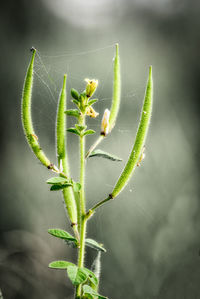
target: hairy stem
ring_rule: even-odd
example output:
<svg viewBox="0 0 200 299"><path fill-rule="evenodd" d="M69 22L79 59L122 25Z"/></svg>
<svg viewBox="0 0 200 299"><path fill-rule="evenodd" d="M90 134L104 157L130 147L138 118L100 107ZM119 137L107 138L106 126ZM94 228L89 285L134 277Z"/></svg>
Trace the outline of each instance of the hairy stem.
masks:
<svg viewBox="0 0 200 299"><path fill-rule="evenodd" d="M93 150L94 152L94 150L104 138L105 136L104 135L100 135L99 137L95 142L90 148L87 153L85 157L87 159L92 152Z"/></svg>
<svg viewBox="0 0 200 299"><path fill-rule="evenodd" d="M107 202L111 200L112 199L114 199L111 194L107 197L107 198L99 202L91 208L89 210L86 215L87 220L88 219L92 216L96 209L103 205Z"/></svg>
<svg viewBox="0 0 200 299"><path fill-rule="evenodd" d="M85 210L85 183L85 138L84 136L80 136L80 182L81 186L80 195L80 211L81 215L80 224L80 245L78 259L78 267L84 267L85 246L86 230L87 219L85 216L86 211ZM82 285L79 285L76 290L76 297L74 298L81 298ZM79 123L79 125L85 126L85 117L84 115L80 118Z"/></svg>

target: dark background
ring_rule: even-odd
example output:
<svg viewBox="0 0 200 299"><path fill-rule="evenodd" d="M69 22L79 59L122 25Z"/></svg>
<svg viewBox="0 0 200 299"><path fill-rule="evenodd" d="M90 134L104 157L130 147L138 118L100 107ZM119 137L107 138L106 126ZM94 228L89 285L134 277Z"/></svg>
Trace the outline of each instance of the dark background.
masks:
<svg viewBox="0 0 200 299"><path fill-rule="evenodd" d="M120 173L130 151L137 127L149 65L153 64L154 84L154 106L151 127L146 146L146 158L124 191L116 200L99 210L89 223L88 236L104 243L108 253L102 255L101 293L113 299L129 298L140 299L200 299L199 279L200 275L199 204L199 127L200 61L199 57L200 41L200 1L113 0L61 1L46 0L42 1L7 1L1 2L0 25L1 55L0 57L1 103L0 115L1 163L0 240L0 286L4 299L17 298L73 298L73 289L65 273L61 271L51 271L47 266L50 261L57 259L64 259L75 262L76 258L75 250L67 247L47 234L47 229L51 227L59 227L70 231L70 227L66 220L61 198L57 193L51 194L45 182L51 175L34 157L25 141L20 118L20 101L24 77L30 57L29 49L35 45L39 54L36 58L33 97L33 117L37 134L45 151L55 163L54 128L57 98L64 72L68 73L68 92L72 86L79 90L84 89L84 77L99 79L99 85L96 95L99 99L96 109L100 114L99 119L88 122L92 128L99 130L103 110L110 107L112 91L112 62L115 41L120 43L122 78L122 103L118 122L111 136L101 144L101 148L122 157L122 164L98 159L88 161L87 184L87 193L88 207L106 196L111 190ZM68 145L73 177L78 177L78 145L76 136L69 136ZM94 252L88 249L86 265L90 266L94 257ZM87 148L96 137L90 136L88 139Z"/></svg>

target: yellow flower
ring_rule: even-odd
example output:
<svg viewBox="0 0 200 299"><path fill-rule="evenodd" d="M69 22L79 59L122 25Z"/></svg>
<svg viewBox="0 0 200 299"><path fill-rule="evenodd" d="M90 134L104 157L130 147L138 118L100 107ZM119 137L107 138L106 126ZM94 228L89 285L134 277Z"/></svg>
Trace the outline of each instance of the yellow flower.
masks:
<svg viewBox="0 0 200 299"><path fill-rule="evenodd" d="M85 81L87 82L86 89L86 95L88 98L92 96L94 93L98 85L98 80L92 79L87 79L86 77Z"/></svg>
<svg viewBox="0 0 200 299"><path fill-rule="evenodd" d="M101 135L102 135L106 136L109 132L109 121L110 113L109 109L105 109L102 120L101 125Z"/></svg>

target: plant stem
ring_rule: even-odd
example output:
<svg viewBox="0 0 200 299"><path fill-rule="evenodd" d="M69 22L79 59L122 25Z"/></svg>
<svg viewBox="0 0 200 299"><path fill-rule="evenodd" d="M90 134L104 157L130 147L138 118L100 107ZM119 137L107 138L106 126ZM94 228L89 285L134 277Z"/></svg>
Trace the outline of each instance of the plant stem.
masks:
<svg viewBox="0 0 200 299"><path fill-rule="evenodd" d="M85 182L85 138L84 136L80 136L80 182L81 186L80 195L80 211L81 215L80 224L80 246L78 258L78 267L84 267L85 245L86 231L87 219L85 216L86 212L85 207L85 190L84 186ZM76 290L76 297L74 298L81 298L82 285L78 285L77 289ZM85 115L84 115L80 118L79 123L79 125L85 126Z"/></svg>
<svg viewBox="0 0 200 299"><path fill-rule="evenodd" d="M114 199L114 197L112 197L111 193L107 198L99 202L94 206L90 209L89 210L86 215L86 218L89 219L93 214L96 209L101 206L104 205L104 204L112 199Z"/></svg>
<svg viewBox="0 0 200 299"><path fill-rule="evenodd" d="M85 157L87 159L92 152L93 150L94 152L94 150L105 137L104 135L100 135L93 145L91 146L87 153Z"/></svg>

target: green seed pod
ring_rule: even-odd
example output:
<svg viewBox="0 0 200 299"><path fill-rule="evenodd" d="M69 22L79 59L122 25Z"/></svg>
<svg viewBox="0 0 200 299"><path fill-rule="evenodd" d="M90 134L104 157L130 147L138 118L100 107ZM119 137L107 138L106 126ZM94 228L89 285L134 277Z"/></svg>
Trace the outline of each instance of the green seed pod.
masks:
<svg viewBox="0 0 200 299"><path fill-rule="evenodd" d="M112 103L110 111L109 124L109 132L111 132L111 131L115 125L116 120L119 110L120 106L121 90L121 85L120 66L119 50L119 46L117 43L116 45L116 52L114 60L114 69L113 88L113 92Z"/></svg>
<svg viewBox="0 0 200 299"><path fill-rule="evenodd" d="M111 198L115 198L123 189L126 185L131 177L134 171L141 156L150 123L151 114L152 110L153 90L152 72L152 68L150 65L149 72L149 76L146 89L143 107L139 126L136 136L135 142L127 163L110 196Z"/></svg>
<svg viewBox="0 0 200 299"><path fill-rule="evenodd" d="M25 78L23 89L22 98L22 122L25 134L30 147L33 151L36 156L40 161L43 165L50 169L54 169L54 167L50 162L43 151L42 151L38 141L38 138L34 131L33 126L31 114L32 89L33 87L33 71L34 61L36 50L33 48L31 49L32 53L32 57L29 65L27 71Z"/></svg>
<svg viewBox="0 0 200 299"><path fill-rule="evenodd" d="M68 162L66 151L66 113L65 115L66 107L66 81L67 77L65 74L64 77L62 89L59 97L57 113L56 128L57 149L58 163L60 170L64 172L68 178L69 176L70 178ZM77 237L77 212L76 203L73 190L72 187L68 187L63 189L63 194L66 207L71 223Z"/></svg>
<svg viewBox="0 0 200 299"><path fill-rule="evenodd" d="M60 167L60 163L62 162L62 167L64 166L63 163L64 162L66 162L65 156L66 154L66 136L65 138L66 130L66 117L64 112L66 111L66 81L67 77L68 76L64 75L63 84L63 86L59 97L57 113L56 129L57 143L57 149L58 165L59 169Z"/></svg>

